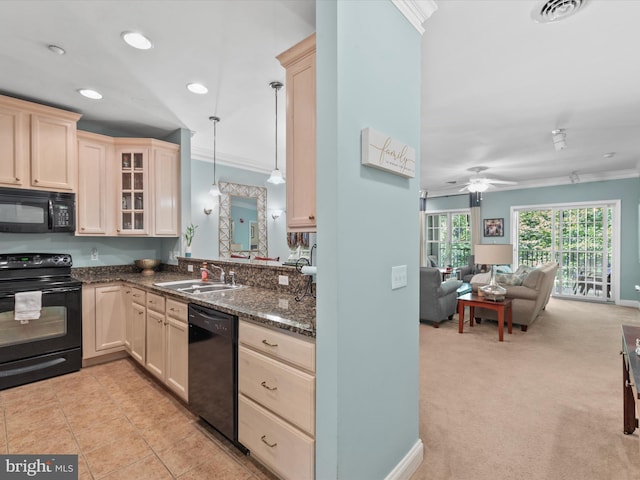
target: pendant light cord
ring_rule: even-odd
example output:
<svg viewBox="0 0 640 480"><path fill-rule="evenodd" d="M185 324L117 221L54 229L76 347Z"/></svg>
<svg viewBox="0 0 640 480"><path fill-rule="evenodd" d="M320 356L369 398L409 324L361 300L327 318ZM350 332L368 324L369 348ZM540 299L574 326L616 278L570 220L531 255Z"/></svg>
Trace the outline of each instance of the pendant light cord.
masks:
<svg viewBox="0 0 640 480"><path fill-rule="evenodd" d="M275 165L276 171L278 168L278 150L277 146L278 140L278 107L277 96L279 87L276 86L274 89L275 91Z"/></svg>
<svg viewBox="0 0 640 480"><path fill-rule="evenodd" d="M216 144L217 132L216 128L217 124L220 120L220 118L216 116L212 116L208 119L214 123L214 143L213 147L214 159L213 174L214 172L214 181L213 183L215 186L216 182Z"/></svg>

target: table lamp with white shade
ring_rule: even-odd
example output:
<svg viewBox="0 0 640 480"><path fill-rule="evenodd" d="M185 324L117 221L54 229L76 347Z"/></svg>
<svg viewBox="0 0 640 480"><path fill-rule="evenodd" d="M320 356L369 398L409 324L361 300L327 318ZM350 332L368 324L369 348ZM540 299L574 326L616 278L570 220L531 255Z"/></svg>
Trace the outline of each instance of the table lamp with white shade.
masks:
<svg viewBox="0 0 640 480"><path fill-rule="evenodd" d="M504 300L506 293L506 289L497 283L495 277L495 265L511 264L513 259L513 244L479 244L474 246L475 264L482 264L491 265L491 279L489 284L479 288L479 293L487 299L497 301Z"/></svg>

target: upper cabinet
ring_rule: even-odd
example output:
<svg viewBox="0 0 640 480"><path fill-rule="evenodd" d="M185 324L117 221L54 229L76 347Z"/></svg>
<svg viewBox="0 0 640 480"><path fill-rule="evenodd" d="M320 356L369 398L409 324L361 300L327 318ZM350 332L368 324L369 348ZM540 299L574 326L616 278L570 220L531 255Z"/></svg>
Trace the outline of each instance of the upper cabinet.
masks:
<svg viewBox="0 0 640 480"><path fill-rule="evenodd" d="M286 70L286 148L287 230L291 232L313 232L317 230L316 221L316 76L315 33L276 57Z"/></svg>
<svg viewBox="0 0 640 480"><path fill-rule="evenodd" d="M113 138L80 131L78 135L79 170L79 181L77 235L134 236L160 236L179 237L179 207L180 203L179 170L179 145L152 139L136 138Z"/></svg>
<svg viewBox="0 0 640 480"><path fill-rule="evenodd" d="M20 100L0 95L0 155L3 160L0 164L0 185L9 187L59 191L76 191L77 154L76 145L76 124L81 115L46 106Z"/></svg>

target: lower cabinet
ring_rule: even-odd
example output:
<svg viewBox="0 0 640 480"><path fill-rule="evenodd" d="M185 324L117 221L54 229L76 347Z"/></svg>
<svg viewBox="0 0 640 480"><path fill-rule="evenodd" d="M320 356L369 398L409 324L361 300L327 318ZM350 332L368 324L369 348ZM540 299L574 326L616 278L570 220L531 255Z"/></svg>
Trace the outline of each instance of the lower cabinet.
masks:
<svg viewBox="0 0 640 480"><path fill-rule="evenodd" d="M126 285L123 288L124 299L126 312L125 341L125 346L131 357L143 365L145 364L146 322L146 291Z"/></svg>
<svg viewBox="0 0 640 480"><path fill-rule="evenodd" d="M123 300L121 284L97 284L93 285L84 285L82 289L83 333L83 359L89 359L125 350L125 317L126 313L125 304Z"/></svg>
<svg viewBox="0 0 640 480"><path fill-rule="evenodd" d="M90 359L112 353L125 351L181 398L188 402L188 304L124 284L110 284L83 285L83 359Z"/></svg>
<svg viewBox="0 0 640 480"><path fill-rule="evenodd" d="M241 319L239 327L238 380L239 397L238 402L238 429L239 441L259 460L284 479L314 479L315 421L315 343L310 340L269 329Z"/></svg>
<svg viewBox="0 0 640 480"><path fill-rule="evenodd" d="M170 299L166 299L162 296L147 292L146 333L146 357L145 366L149 371L184 400L188 400L188 347L187 304Z"/></svg>

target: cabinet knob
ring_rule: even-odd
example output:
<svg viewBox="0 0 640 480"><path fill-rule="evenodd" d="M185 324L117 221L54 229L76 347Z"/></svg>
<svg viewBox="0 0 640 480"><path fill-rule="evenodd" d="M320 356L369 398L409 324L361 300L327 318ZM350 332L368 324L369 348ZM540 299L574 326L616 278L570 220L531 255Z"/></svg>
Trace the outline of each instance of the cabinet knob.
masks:
<svg viewBox="0 0 640 480"><path fill-rule="evenodd" d="M34 179L34 183L39 183L39 180L38 179Z"/></svg>
<svg viewBox="0 0 640 480"><path fill-rule="evenodd" d="M164 321L162 319L158 319L157 321L158 323L162 323Z"/></svg>
<svg viewBox="0 0 640 480"><path fill-rule="evenodd" d="M269 443L266 439L266 435L264 435L261 437L261 441L271 448L273 448L277 446L277 442L271 443Z"/></svg>
<svg viewBox="0 0 640 480"><path fill-rule="evenodd" d="M85 227L81 227L80 230L83 231L85 230Z"/></svg>
<svg viewBox="0 0 640 480"><path fill-rule="evenodd" d="M143 315L143 312L142 311L138 311L138 315Z"/></svg>
<svg viewBox="0 0 640 480"><path fill-rule="evenodd" d="M15 180L16 182L20 182L21 179L18 177L16 177Z"/></svg>
<svg viewBox="0 0 640 480"><path fill-rule="evenodd" d="M315 218L316 217L312 214L308 216L309 221L310 220L314 220Z"/></svg>

